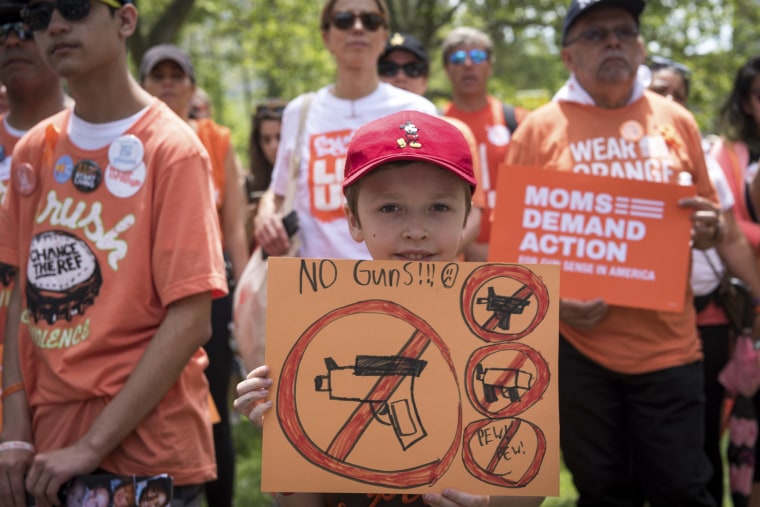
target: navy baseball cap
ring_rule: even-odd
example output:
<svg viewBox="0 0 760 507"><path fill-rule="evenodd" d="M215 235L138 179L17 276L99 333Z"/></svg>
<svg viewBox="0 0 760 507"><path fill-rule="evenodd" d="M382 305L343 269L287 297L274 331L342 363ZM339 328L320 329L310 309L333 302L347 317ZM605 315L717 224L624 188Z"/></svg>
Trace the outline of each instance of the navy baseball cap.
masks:
<svg viewBox="0 0 760 507"><path fill-rule="evenodd" d="M397 50L402 50L410 53L426 64L430 61L422 43L414 36L406 33L396 32L391 35L386 44L385 49L379 59L381 62L390 52Z"/></svg>
<svg viewBox="0 0 760 507"><path fill-rule="evenodd" d="M645 7L645 0L572 0L563 22L562 33L562 44L566 44L567 33L578 18L583 14L594 8L602 6L615 6L623 8L629 11L635 20L638 27L639 21L639 17Z"/></svg>

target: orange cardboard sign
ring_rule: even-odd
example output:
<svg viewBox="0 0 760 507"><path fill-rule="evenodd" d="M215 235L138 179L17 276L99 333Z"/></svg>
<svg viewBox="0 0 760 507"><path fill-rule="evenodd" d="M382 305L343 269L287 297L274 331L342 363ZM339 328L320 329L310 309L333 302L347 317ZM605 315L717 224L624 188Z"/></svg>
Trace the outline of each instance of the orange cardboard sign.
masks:
<svg viewBox="0 0 760 507"><path fill-rule="evenodd" d="M265 416L263 432L262 491L418 494L452 488L481 495L552 496L559 495L559 436L557 384L558 296L559 270L556 266L524 266L509 264L444 263L270 258L269 270L266 363L271 367L273 408Z"/></svg>
<svg viewBox="0 0 760 507"><path fill-rule="evenodd" d="M608 304L647 309L677 312L683 309L690 260L691 210L678 206L679 199L696 195L695 187L604 177L515 166L505 166L500 176L489 255L491 261L527 263L560 264L562 273L561 296L565 298L588 300L602 297Z"/></svg>

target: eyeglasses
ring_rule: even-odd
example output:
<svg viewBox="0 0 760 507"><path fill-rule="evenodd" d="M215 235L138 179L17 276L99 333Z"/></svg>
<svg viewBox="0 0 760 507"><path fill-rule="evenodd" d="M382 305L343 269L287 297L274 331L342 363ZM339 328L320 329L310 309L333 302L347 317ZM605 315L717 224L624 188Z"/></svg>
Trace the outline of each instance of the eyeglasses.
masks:
<svg viewBox="0 0 760 507"><path fill-rule="evenodd" d="M401 65L394 62L386 61L378 62L378 71L381 76L390 78L391 77L395 77L401 69L408 78L417 78L427 74L428 66L423 62L411 62Z"/></svg>
<svg viewBox="0 0 760 507"><path fill-rule="evenodd" d="M565 42L564 46L569 46L581 40L594 44L597 44L606 41L612 32L618 40L622 42L628 42L636 38L639 33L637 27L626 26L624 27L618 27L611 29L604 27L591 27L578 34L578 36L571 40Z"/></svg>
<svg viewBox="0 0 760 507"><path fill-rule="evenodd" d="M57 9L64 19L71 21L77 21L85 19L89 15L91 4L91 0L56 0L53 2L42 2L35 4L28 5L22 8L20 14L22 21L26 23L31 31L39 31L47 29L50 23L52 15L54 9ZM117 0L96 0L116 9L122 7L122 3Z"/></svg>
<svg viewBox="0 0 760 507"><path fill-rule="evenodd" d="M469 56L470 59L473 64L479 64L488 60L489 55L487 51L479 49L472 49L468 51L462 50L453 51L448 57L448 60L451 64L458 65L464 64Z"/></svg>
<svg viewBox="0 0 760 507"><path fill-rule="evenodd" d="M28 29L26 24L20 21L12 22L0 24L0 44L5 44L11 32L15 32L19 40L31 40L33 36L32 32Z"/></svg>
<svg viewBox="0 0 760 507"><path fill-rule="evenodd" d="M355 25L356 19L360 20L362 25L366 30L374 32L380 28L385 26L385 18L380 14L372 12L367 12L355 13L347 11L335 12L330 18L333 26L340 30L346 31L352 29Z"/></svg>

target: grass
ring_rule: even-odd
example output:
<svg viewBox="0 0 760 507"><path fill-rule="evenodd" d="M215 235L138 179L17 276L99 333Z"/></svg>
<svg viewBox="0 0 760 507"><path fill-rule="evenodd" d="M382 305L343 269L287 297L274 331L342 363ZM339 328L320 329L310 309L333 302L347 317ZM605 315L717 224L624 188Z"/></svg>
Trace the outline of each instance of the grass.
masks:
<svg viewBox="0 0 760 507"><path fill-rule="evenodd" d="M245 420L239 420L233 427L233 436L237 454L236 469L236 486L234 503L235 507L272 507L272 501L270 495L260 492L261 463L261 431L252 424ZM568 471L562 466L560 477L560 497L546 498L541 507L567 507L574 506L577 494Z"/></svg>

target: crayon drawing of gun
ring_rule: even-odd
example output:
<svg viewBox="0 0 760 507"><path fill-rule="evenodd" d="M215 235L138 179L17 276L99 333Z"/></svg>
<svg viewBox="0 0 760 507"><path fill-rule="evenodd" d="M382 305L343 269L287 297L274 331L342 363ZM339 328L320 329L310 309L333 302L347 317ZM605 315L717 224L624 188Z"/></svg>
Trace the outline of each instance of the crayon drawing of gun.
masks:
<svg viewBox="0 0 760 507"><path fill-rule="evenodd" d="M349 401L371 404L374 417L380 424L391 426L404 451L427 435L418 414L413 396L414 379L420 376L428 361L400 356L388 356L356 355L354 366L340 366L330 357L324 359L328 374L315 376L315 391L320 392L329 392L330 400ZM396 377L398 381L388 395L377 388L379 383L392 377Z"/></svg>
<svg viewBox="0 0 760 507"><path fill-rule="evenodd" d="M480 364L476 364L475 378L483 384L485 398L488 403L496 402L500 393L512 402L518 402L521 398L521 391L526 391L530 389L533 383L533 375L529 372L522 370L511 368L485 368Z"/></svg>
<svg viewBox="0 0 760 507"><path fill-rule="evenodd" d="M497 327L504 330L509 330L510 326L510 317L514 314L522 314L526 306L530 304L529 298L531 293L529 291L527 297L520 297L525 293L524 288L519 290L512 296L504 296L496 294L494 288L489 286L487 297L477 298L476 303L480 305L485 304L487 311L494 312L494 316L498 318L498 323Z"/></svg>

